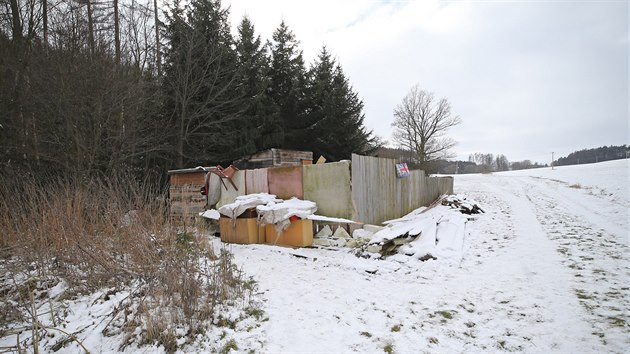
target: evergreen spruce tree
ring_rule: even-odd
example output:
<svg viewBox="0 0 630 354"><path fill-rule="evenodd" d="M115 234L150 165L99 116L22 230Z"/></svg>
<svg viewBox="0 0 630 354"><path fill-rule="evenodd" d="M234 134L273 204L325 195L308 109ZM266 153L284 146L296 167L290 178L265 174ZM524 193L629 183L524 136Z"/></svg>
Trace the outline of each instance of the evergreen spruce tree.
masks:
<svg viewBox="0 0 630 354"><path fill-rule="evenodd" d="M166 70L163 84L167 99L164 106L172 118L173 142L177 167L212 162L228 162L241 156L249 151L247 136L243 134L240 125L242 99L238 86L236 57L228 21L228 10L221 8L220 0L192 0L186 11L177 0L172 5L165 32L168 45L165 55Z"/></svg>
<svg viewBox="0 0 630 354"><path fill-rule="evenodd" d="M299 50L299 43L284 22L273 32L271 47L271 56L270 85L267 93L278 108L278 122L282 127L282 142L279 147L302 150L308 138L304 135L305 123L305 104L306 74L301 50Z"/></svg>
<svg viewBox="0 0 630 354"><path fill-rule="evenodd" d="M309 85L307 102L309 102L307 135L311 137L309 148L314 152L315 158L321 154L327 159L333 161L350 158L352 153L366 154L372 152L377 146L376 138L372 137L372 132L365 129L364 125L363 103L352 89L340 65L336 63L327 50L323 48L316 61L309 71L310 84Z"/></svg>
<svg viewBox="0 0 630 354"><path fill-rule="evenodd" d="M282 142L282 127L278 121L278 113L277 108L267 92L269 85L269 69L270 61L265 48L261 43L260 36L255 35L254 24L245 16L238 27L238 37L236 43L236 50L238 66L240 92L244 99L243 110L242 129L246 131L248 149L251 153L279 146Z"/></svg>

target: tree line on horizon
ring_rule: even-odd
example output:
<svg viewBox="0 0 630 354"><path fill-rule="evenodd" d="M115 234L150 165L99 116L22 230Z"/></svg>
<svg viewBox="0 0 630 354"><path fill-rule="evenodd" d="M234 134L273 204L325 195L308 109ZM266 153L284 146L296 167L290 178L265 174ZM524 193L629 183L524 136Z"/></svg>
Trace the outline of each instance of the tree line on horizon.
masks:
<svg viewBox="0 0 630 354"><path fill-rule="evenodd" d="M230 31L229 12L218 0L169 1L164 12L155 0L141 1L44 0L40 2L9 0L0 7L0 161L3 169L46 170L62 174L109 174L121 171L147 172L201 165L224 164L267 148L282 148L310 151L331 161L349 158L352 153L370 153L381 143L364 125L363 103L339 63L325 47L307 68L297 38L284 22L280 23L270 40L263 42L248 17L242 19L234 36Z"/></svg>
<svg viewBox="0 0 630 354"><path fill-rule="evenodd" d="M594 163L612 160L628 158L630 155L630 147L624 144L625 145L613 146L604 146L596 148L584 149L570 153L568 156L559 158L553 164L559 166L566 165L574 165L579 164Z"/></svg>
<svg viewBox="0 0 630 354"><path fill-rule="evenodd" d="M487 173L514 170L519 170L546 167L550 164L535 162L527 159L520 161L509 161L505 155L501 154L496 155L489 153L474 153L469 155L468 161L454 161L443 159L433 161L426 173L452 174ZM570 153L568 156L559 158L554 161L554 166L561 166L601 162L606 161L626 158L630 157L630 147L624 144L617 146L604 146L596 148L584 149ZM411 169L420 169L418 162L410 152L404 149L380 148L376 153L378 156L397 159L408 164Z"/></svg>
<svg viewBox="0 0 630 354"><path fill-rule="evenodd" d="M487 173L514 170L548 167L548 164L543 164L529 160L515 161L509 161L505 155L501 154L496 155L489 153L474 153L469 155L468 161L460 160L435 159L424 165L424 171L429 174L458 174ZM408 150L381 147L375 152L376 156L387 158L392 158L406 163L410 169L423 169L415 155Z"/></svg>

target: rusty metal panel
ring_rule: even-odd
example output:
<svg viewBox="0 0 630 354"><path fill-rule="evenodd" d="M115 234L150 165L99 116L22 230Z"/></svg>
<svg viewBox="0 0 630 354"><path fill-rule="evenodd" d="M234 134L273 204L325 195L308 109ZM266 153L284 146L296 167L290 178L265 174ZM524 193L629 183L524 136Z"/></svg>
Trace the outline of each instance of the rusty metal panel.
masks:
<svg viewBox="0 0 630 354"><path fill-rule="evenodd" d="M245 170L245 194L262 193L269 193L268 180L268 172L266 168L261 168L263 169Z"/></svg>
<svg viewBox="0 0 630 354"><path fill-rule="evenodd" d="M303 179L304 199L312 201L317 204L317 214L326 216L349 219L353 219L356 216L352 199L351 176L350 161L339 162L315 165L306 165L303 169Z"/></svg>
<svg viewBox="0 0 630 354"><path fill-rule="evenodd" d="M170 174L170 185L180 185L191 184L203 186L204 182L204 177L207 172L201 171L197 171L193 172L177 174Z"/></svg>
<svg viewBox="0 0 630 354"><path fill-rule="evenodd" d="M269 194L275 194L278 198L285 199L289 199L292 197L296 197L303 200L303 182L302 177L303 171L303 167L301 166L278 167L270 168L268 170L268 178Z"/></svg>

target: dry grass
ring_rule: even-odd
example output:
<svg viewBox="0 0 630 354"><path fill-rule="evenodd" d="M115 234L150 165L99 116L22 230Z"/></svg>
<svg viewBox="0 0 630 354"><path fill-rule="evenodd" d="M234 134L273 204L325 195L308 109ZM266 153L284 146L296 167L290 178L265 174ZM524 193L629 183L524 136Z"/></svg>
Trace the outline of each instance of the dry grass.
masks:
<svg viewBox="0 0 630 354"><path fill-rule="evenodd" d="M207 241L199 242L189 230L178 228L170 224L165 191L145 181L137 181L127 176L104 179L48 179L44 182L4 175L0 178L0 257L12 286L1 291L2 305L15 300L23 306L0 315L0 333L8 323L25 322L35 327L31 340L44 335L46 330L40 326L37 311L31 311L34 303L47 295L47 290L62 279L70 286L62 298L67 299L103 288L128 289L134 284L134 289L123 306L112 314L112 322L116 316L125 316L123 328L128 334L121 348L132 343L159 343L168 353L177 350L175 328L184 325L192 335L202 332L214 315L216 306L251 296L249 282L234 264L230 253L222 250L218 256ZM37 340L19 342L21 348L37 345ZM137 327L142 328L139 337L132 334Z"/></svg>

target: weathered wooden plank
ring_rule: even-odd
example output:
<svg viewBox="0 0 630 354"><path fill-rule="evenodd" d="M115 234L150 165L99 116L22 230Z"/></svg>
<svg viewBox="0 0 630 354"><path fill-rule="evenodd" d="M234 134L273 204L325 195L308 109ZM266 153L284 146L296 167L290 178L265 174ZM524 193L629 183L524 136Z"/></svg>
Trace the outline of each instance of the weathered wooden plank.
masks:
<svg viewBox="0 0 630 354"><path fill-rule="evenodd" d="M352 198L356 208L358 221L368 223L379 224L387 220L397 218L406 214L421 206L428 206L442 194L452 193L452 179L442 179L434 177L426 177L423 171L411 171L410 176L406 178L397 178L395 170L396 160L357 155L352 154Z"/></svg>
<svg viewBox="0 0 630 354"><path fill-rule="evenodd" d="M245 184L246 194L259 193L269 193L268 180L268 173L266 168L262 168L264 169L245 170Z"/></svg>

